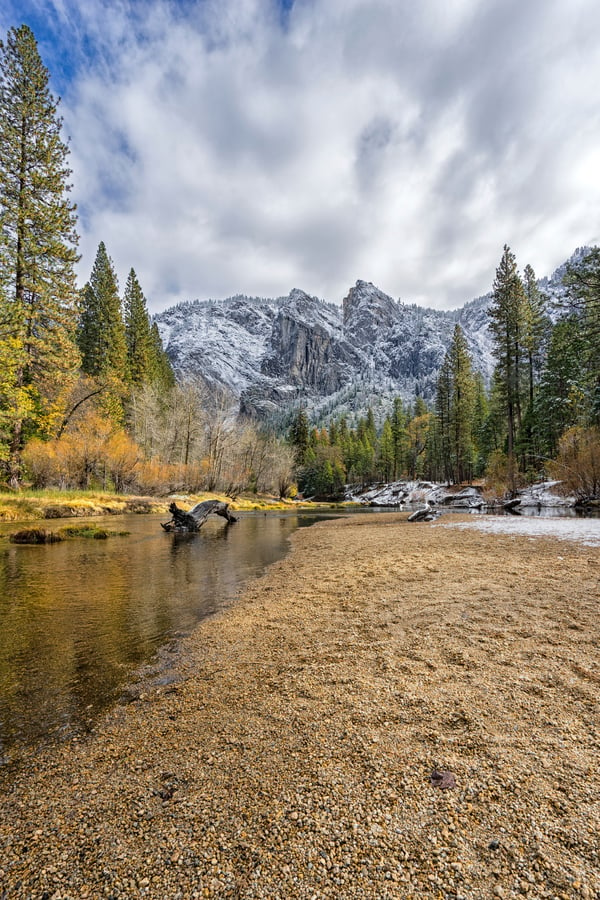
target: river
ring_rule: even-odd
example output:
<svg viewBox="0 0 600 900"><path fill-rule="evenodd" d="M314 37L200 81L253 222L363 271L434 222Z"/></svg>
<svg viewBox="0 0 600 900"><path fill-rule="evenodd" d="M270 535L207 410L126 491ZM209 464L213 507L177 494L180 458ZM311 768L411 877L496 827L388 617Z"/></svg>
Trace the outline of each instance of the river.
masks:
<svg viewBox="0 0 600 900"><path fill-rule="evenodd" d="M289 537L297 527L314 523L315 516L271 513L245 515L231 528L218 516L208 520L199 535L168 535L160 527L161 517L133 515L90 520L94 525L130 533L101 540L80 538L41 546L12 545L5 538L16 526L0 525L0 622L0 764L19 754L19 748L56 737L67 737L90 726L101 711L118 698L137 667L154 656L159 647L190 632L196 623L232 602L244 584L286 553Z"/></svg>
<svg viewBox="0 0 600 900"><path fill-rule="evenodd" d="M330 515L269 512L243 515L231 528L219 517L210 517L198 535L169 535L160 528L161 515L135 515L89 519L90 524L129 533L104 540L78 538L54 544L31 546L10 544L6 538L16 525L0 525L0 764L18 756L20 748L56 738L64 738L91 727L99 713L119 697L142 663L150 661L161 647L163 654L205 617L219 611L234 600L246 582L286 553L293 530ZM361 513L386 511L373 508L355 511Z"/></svg>

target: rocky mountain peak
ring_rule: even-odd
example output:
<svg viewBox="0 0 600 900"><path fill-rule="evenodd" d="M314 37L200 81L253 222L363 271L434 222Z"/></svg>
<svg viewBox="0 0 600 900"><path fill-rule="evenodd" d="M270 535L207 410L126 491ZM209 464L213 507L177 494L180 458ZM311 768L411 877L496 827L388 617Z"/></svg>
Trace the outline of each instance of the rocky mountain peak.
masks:
<svg viewBox="0 0 600 900"><path fill-rule="evenodd" d="M343 323L344 333L347 338L364 346L371 344L386 331L393 327L398 318L398 306L393 299L369 282L358 280L354 286L343 300Z"/></svg>
<svg viewBox="0 0 600 900"><path fill-rule="evenodd" d="M298 288L292 290L281 306L279 315L311 327L321 328L328 332L340 332L339 308L329 304L314 296L309 295Z"/></svg>
<svg viewBox="0 0 600 900"><path fill-rule="evenodd" d="M178 377L199 377L213 387L226 390L243 414L259 417L284 417L292 405L301 403L310 408L316 421L342 413L361 415L376 397L382 411L398 394L409 402L417 395L431 401L435 395L437 376L457 322L461 323L475 367L488 381L495 366L487 315L491 294L478 298L453 311L440 311L399 303L371 283L360 280L348 291L341 308L295 288L288 296L269 299L239 296L223 300L179 304L155 317L165 347ZM537 284L552 301L560 300L565 290L562 281L565 265ZM590 251L580 247L569 261L578 262Z"/></svg>

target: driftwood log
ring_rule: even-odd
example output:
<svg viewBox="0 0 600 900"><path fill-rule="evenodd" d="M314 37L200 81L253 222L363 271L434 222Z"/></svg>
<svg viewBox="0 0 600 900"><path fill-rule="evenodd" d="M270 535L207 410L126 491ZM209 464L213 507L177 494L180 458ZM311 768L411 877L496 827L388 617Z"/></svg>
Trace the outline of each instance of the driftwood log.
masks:
<svg viewBox="0 0 600 900"><path fill-rule="evenodd" d="M177 506L175 502L171 503L169 510L172 517L168 523L161 523L162 528L168 532L189 533L198 532L210 514L214 514L224 517L228 523L233 523L238 520L230 513L228 504L224 502L208 500L197 504L188 511L183 510Z"/></svg>
<svg viewBox="0 0 600 900"><path fill-rule="evenodd" d="M438 516L438 512L427 503L425 507L418 509L409 515L407 522L419 522L423 521L427 522L435 520Z"/></svg>

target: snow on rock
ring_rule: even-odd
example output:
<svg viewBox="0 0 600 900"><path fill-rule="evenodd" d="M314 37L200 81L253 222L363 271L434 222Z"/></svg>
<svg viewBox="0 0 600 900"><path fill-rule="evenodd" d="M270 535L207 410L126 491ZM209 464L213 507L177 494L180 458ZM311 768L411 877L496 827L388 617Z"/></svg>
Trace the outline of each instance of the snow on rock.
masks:
<svg viewBox="0 0 600 900"><path fill-rule="evenodd" d="M484 505L480 491L474 487L468 487L456 490L446 485L441 485L426 481L398 481L393 483L372 485L365 488L355 485L348 485L345 492L345 500L372 506L400 506L420 504L427 504L454 508L477 509Z"/></svg>
<svg viewBox="0 0 600 900"><path fill-rule="evenodd" d="M375 398L382 401L376 414L379 422L390 411L393 396L412 402L416 394L430 401L435 397L438 373L456 324L461 324L475 368L489 383L494 365L487 312L492 294L474 299L459 310L443 311L425 308L395 300L371 283L359 280L349 291L341 307L295 289L286 297L265 299L240 295L224 300L181 303L155 317L163 343L178 378L199 377L210 384L228 390L242 413L258 417L285 415L292 403L304 405L318 424L345 413L351 419L364 414ZM563 301L566 263L550 277L538 283L551 300ZM589 250L585 248L577 250L569 262L578 263Z"/></svg>
<svg viewBox="0 0 600 900"><path fill-rule="evenodd" d="M577 499L573 496L563 496L554 492L560 483L559 481L549 481L541 483L535 484L517 493L520 500L520 507L573 507Z"/></svg>
<svg viewBox="0 0 600 900"><path fill-rule="evenodd" d="M369 346L375 343L397 323L399 315L399 308L395 301L372 284L359 280L344 299L342 308L344 333L351 342L360 346Z"/></svg>
<svg viewBox="0 0 600 900"><path fill-rule="evenodd" d="M200 376L209 383L228 389L237 397L255 378L267 348L268 339L281 301L239 296L222 301L198 301L180 304L158 315L156 321L163 344L178 378Z"/></svg>
<svg viewBox="0 0 600 900"><path fill-rule="evenodd" d="M425 497L434 486L429 482L407 481L398 481L392 483L371 485L366 487L355 485L348 485L345 492L345 500L372 506L401 506L414 503L425 502Z"/></svg>
<svg viewBox="0 0 600 900"><path fill-rule="evenodd" d="M577 542L586 546L600 546L600 518L553 517L547 518L528 516L497 516L487 515L470 517L468 521L451 522L446 519L432 527L468 529L474 528L486 533L511 535L531 538L540 537L548 537Z"/></svg>

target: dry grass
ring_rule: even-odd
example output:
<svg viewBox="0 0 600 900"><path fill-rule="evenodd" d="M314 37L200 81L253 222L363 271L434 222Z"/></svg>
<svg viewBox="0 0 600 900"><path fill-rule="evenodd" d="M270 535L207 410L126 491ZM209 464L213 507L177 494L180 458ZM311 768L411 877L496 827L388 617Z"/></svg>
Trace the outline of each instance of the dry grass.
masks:
<svg viewBox="0 0 600 900"><path fill-rule="evenodd" d="M168 513L168 507L173 498L140 497L106 492L58 491L47 490L12 494L6 493L0 494L0 522L32 521L57 518L135 513ZM312 503L301 504L260 495L241 496L232 500L224 494L212 493L201 493L174 498L179 505L188 508L201 501L211 499L229 503L233 510L242 511L311 508L320 506Z"/></svg>

